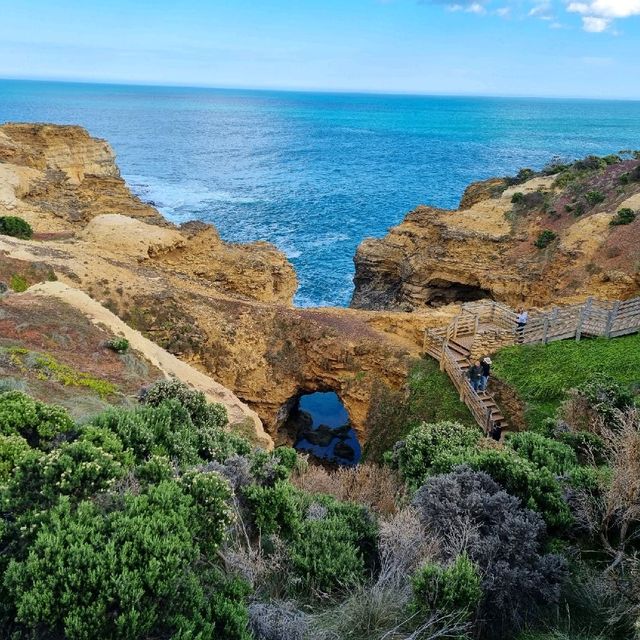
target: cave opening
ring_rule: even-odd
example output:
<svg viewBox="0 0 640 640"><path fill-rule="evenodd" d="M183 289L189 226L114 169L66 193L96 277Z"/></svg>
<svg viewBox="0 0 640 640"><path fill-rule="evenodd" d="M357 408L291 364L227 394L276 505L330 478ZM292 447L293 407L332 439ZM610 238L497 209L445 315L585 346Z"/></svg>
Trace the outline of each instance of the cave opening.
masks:
<svg viewBox="0 0 640 640"><path fill-rule="evenodd" d="M344 466L352 466L358 464L361 456L361 448L356 434L351 424L348 412L337 394L332 391L317 391L306 393L300 393L293 401L283 428L293 441L293 446L299 451L309 454L323 463Z"/></svg>
<svg viewBox="0 0 640 640"><path fill-rule="evenodd" d="M471 302L485 299L494 300L490 291L477 286L458 282L437 279L429 282L430 291L428 303L432 306L441 306L453 303Z"/></svg>

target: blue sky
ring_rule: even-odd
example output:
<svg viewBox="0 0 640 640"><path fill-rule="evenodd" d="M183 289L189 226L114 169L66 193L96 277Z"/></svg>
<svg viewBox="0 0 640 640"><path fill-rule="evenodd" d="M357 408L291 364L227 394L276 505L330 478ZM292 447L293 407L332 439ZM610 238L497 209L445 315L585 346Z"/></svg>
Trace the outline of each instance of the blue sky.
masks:
<svg viewBox="0 0 640 640"><path fill-rule="evenodd" d="M207 86L455 94L640 98L640 0L142 0L0 0L0 77Z"/></svg>

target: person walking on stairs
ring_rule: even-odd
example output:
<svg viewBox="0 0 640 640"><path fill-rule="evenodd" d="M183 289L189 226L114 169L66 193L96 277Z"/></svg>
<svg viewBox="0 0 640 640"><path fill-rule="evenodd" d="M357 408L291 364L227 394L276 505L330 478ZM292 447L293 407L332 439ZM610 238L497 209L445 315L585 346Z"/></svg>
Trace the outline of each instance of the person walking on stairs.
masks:
<svg viewBox="0 0 640 640"><path fill-rule="evenodd" d="M523 342L524 337L524 333L528 319L528 312L524 309L521 308L518 312L516 320L516 334L518 342Z"/></svg>
<svg viewBox="0 0 640 640"><path fill-rule="evenodd" d="M478 392L480 388L482 377L482 369L480 361L476 360L468 369L467 374L470 384L474 391Z"/></svg>
<svg viewBox="0 0 640 640"><path fill-rule="evenodd" d="M479 391L486 391L489 379L492 362L489 356L488 356L483 359L481 363L481 367L482 371L480 384Z"/></svg>

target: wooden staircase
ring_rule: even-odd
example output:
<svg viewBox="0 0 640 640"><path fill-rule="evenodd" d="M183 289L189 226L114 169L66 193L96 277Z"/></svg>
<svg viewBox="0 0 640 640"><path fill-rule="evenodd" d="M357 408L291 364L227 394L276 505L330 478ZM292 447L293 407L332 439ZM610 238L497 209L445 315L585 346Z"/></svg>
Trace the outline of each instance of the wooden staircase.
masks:
<svg viewBox="0 0 640 640"><path fill-rule="evenodd" d="M549 311L531 312L526 327L516 332L516 313L504 304L487 300L463 304L461 313L446 327L425 330L423 351L439 361L441 370L446 371L460 395L460 399L467 405L479 425L489 434L495 427L508 428L505 418L492 394L473 391L466 374L476 339L483 332L491 331L501 335L502 347L511 344L545 344L557 340L574 339L578 341L585 336L600 336L612 338L640 331L640 296L626 301L601 301L589 299L584 304L555 307ZM487 343L476 343L476 352L481 344Z"/></svg>
<svg viewBox="0 0 640 640"><path fill-rule="evenodd" d="M475 392L468 382L469 392L476 395L482 406L482 426L486 433L490 432L492 428L498 426L502 429L508 428L505 418L498 406L493 395L487 391L483 391ZM465 380L468 380L467 375L467 371L471 365L470 354L470 342L472 342L472 336L470 337L460 337L450 340L447 346L449 351L449 355L456 363L464 375Z"/></svg>

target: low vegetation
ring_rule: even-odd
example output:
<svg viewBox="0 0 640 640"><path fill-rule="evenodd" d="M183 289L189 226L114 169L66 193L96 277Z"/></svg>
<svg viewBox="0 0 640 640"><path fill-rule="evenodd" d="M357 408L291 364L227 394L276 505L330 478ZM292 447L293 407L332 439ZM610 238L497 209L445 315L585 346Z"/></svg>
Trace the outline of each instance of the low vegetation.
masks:
<svg viewBox="0 0 640 640"><path fill-rule="evenodd" d="M628 208L622 208L615 215L610 222L610 225L614 226L631 224L636 218L637 214L632 209Z"/></svg>
<svg viewBox="0 0 640 640"><path fill-rule="evenodd" d="M558 393L554 411L535 430L507 435L500 444L485 437L458 405L456 392L442 385L437 363L418 362L396 412L385 409L400 437L388 445L382 466L371 461L354 468L329 470L313 465L293 449L258 450L227 428L226 410L175 379L160 381L141 391L138 407L110 409L76 424L64 409L33 400L13 381L0 396L0 636L16 640L60 638L250 640L460 640L573 638L627 640L640 623L637 504L640 499L640 417L634 405L633 366L618 370L618 379L588 374L595 358L613 368L619 342L628 353L637 338L581 343L597 349L575 374L569 362L550 380L540 375L537 385ZM530 385L544 356L520 346L497 356L496 371L515 371ZM557 365L572 354L553 354L554 345L545 348Z"/></svg>
<svg viewBox="0 0 640 640"><path fill-rule="evenodd" d="M33 231L30 225L22 218L14 216L0 216L0 234L15 237L21 239L29 239L33 236Z"/></svg>
<svg viewBox="0 0 640 640"><path fill-rule="evenodd" d="M551 230L546 229L541 231L534 243L537 248L541 249L545 248L550 244L557 238L557 234Z"/></svg>

